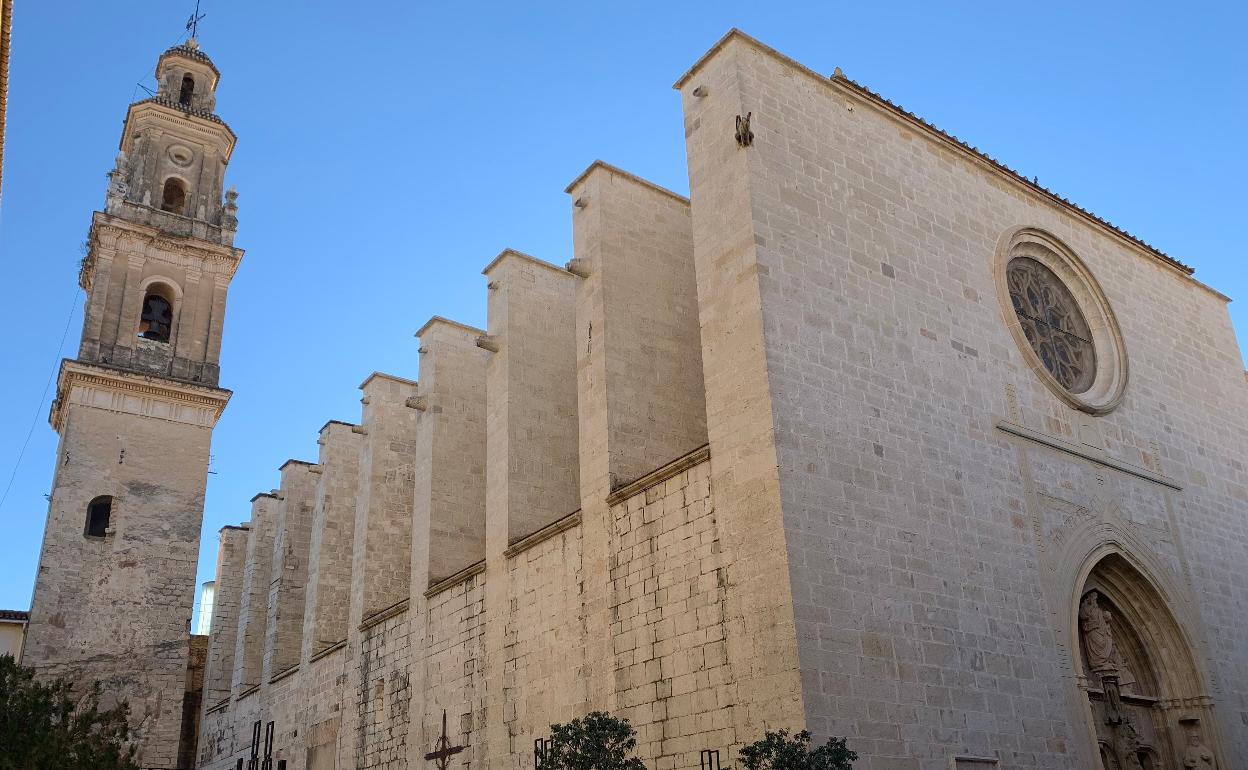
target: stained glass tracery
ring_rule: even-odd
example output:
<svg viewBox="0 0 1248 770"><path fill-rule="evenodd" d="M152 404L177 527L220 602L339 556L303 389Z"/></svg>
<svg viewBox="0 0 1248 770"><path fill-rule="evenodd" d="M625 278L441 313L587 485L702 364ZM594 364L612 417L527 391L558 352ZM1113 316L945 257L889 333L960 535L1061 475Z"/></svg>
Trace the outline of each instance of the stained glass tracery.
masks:
<svg viewBox="0 0 1248 770"><path fill-rule="evenodd" d="M1095 380L1096 358L1090 329L1072 294L1051 269L1031 257L1014 257L1007 266L1007 283L1013 307L1028 342L1044 366L1065 389L1074 394L1086 392Z"/></svg>

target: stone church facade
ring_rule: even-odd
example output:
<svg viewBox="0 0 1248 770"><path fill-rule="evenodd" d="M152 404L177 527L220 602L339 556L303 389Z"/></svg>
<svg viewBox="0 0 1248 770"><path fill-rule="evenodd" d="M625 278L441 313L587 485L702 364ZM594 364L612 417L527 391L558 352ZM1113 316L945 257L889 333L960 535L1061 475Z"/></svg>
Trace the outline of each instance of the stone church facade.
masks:
<svg viewBox="0 0 1248 770"><path fill-rule="evenodd" d="M841 75L822 76L734 30L681 77L691 196L687 199L599 161L569 185L575 255L563 268L508 249L485 267L489 322L484 330L435 316L419 330L419 381L376 372L363 382L359 423L327 422L315 462L287 461L277 488L254 497L248 522L221 530L215 602L202 671L195 766L215 770L429 767L441 738L453 767L530 768L551 725L599 709L629 718L638 731L638 755L657 770L697 768L713 750L729 765L737 748L780 726L847 737L864 770L1175 770L1242 767L1248 760L1248 612L1242 566L1248 556L1248 383L1223 296L1193 279L1192 270ZM66 517L53 546L78 549L87 482L70 478L49 517ZM39 590L32 616L31 645L45 650L63 635L99 640L83 619L52 623ZM216 386L215 358L192 346L181 367ZM139 427L149 420L96 396L89 407ZM40 580L63 589L100 565L69 574L41 566ZM99 429L62 436L112 459ZM175 575L185 589L171 608L188 618L193 574ZM203 217L233 217L218 187ZM137 313L137 289L115 311ZM137 316L108 329L141 329Z"/></svg>

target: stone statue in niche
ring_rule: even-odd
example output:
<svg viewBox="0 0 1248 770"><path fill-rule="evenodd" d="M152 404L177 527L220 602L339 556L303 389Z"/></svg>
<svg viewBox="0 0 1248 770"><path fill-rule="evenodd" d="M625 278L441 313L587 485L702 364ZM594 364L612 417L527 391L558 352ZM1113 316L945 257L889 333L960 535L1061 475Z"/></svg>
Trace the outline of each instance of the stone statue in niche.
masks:
<svg viewBox="0 0 1248 770"><path fill-rule="evenodd" d="M1119 688L1125 692L1131 692L1136 684L1136 678L1115 645L1111 625L1112 613L1100 603L1100 594L1094 590L1086 594L1081 603L1079 613L1079 624L1089 669L1094 674L1101 676L1116 676Z"/></svg>
<svg viewBox="0 0 1248 770"><path fill-rule="evenodd" d="M1217 770L1218 766L1212 751L1203 742L1200 732L1198 718L1197 719L1183 720L1188 726L1187 743L1183 755L1183 770Z"/></svg>
<svg viewBox="0 0 1248 770"><path fill-rule="evenodd" d="M1079 620L1089 667L1094 673L1103 674L1117 671L1113 663L1113 643L1108 614L1100 606L1097 592L1093 591L1085 595L1080 607Z"/></svg>
<svg viewBox="0 0 1248 770"><path fill-rule="evenodd" d="M1116 749L1118 755L1121 759L1123 770L1144 770L1139 756L1140 744L1138 733L1129 719L1125 719L1116 729L1117 743Z"/></svg>

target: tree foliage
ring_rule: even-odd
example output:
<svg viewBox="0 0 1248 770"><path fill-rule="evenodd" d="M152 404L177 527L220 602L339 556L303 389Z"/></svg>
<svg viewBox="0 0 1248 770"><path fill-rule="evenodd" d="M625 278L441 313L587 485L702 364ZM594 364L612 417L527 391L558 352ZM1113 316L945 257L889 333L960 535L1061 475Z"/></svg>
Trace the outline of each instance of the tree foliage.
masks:
<svg viewBox="0 0 1248 770"><path fill-rule="evenodd" d="M604 712L597 711L573 720L567 724L551 724L551 741L542 765L542 770L647 770L641 760L631 755L636 746L636 733L628 720L614 717Z"/></svg>
<svg viewBox="0 0 1248 770"><path fill-rule="evenodd" d="M825 744L811 749L812 737L806 729L790 737L788 730L782 729L776 732L767 731L764 738L742 748L739 755L742 766L747 770L852 770L853 762L858 758L856 752L848 749L844 738L830 738Z"/></svg>
<svg viewBox="0 0 1248 770"><path fill-rule="evenodd" d="M0 656L0 770L138 770L134 760L135 748L129 744L128 707L124 703L112 709L101 710L98 683L81 696L76 697L69 683L61 680L44 683L34 681L33 672L18 665L10 655Z"/></svg>

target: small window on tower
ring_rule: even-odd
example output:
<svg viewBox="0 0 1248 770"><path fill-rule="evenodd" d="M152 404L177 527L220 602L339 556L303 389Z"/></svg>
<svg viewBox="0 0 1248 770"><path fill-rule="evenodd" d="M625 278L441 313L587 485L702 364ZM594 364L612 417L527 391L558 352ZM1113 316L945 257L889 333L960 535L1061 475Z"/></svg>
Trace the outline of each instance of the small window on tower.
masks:
<svg viewBox="0 0 1248 770"><path fill-rule="evenodd" d="M113 498L109 496L101 496L94 499L88 504L85 536L90 537L101 538L108 534L110 523Z"/></svg>
<svg viewBox="0 0 1248 770"><path fill-rule="evenodd" d="M186 205L186 190L183 182L175 177L169 177L163 186L161 209L164 211L183 215Z"/></svg>
<svg viewBox="0 0 1248 770"><path fill-rule="evenodd" d="M160 342L168 342L170 338L172 319L172 306L168 299L150 289L144 299L139 328L139 337Z"/></svg>
<svg viewBox="0 0 1248 770"><path fill-rule="evenodd" d="M189 73L183 77L179 97L179 103L183 106L190 107L194 91L195 83L193 78Z"/></svg>

